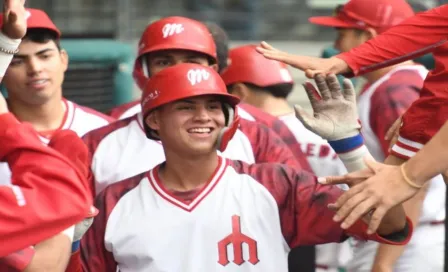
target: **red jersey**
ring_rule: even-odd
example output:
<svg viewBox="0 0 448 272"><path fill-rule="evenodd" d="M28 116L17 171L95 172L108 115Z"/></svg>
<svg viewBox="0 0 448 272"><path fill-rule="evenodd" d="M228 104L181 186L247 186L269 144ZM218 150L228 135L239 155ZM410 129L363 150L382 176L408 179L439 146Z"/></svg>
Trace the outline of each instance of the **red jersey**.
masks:
<svg viewBox="0 0 448 272"><path fill-rule="evenodd" d="M393 27L380 35L357 47L348 52L340 54L336 57L343 59L350 67L355 75L365 74L371 71L412 59L432 51L435 59L435 69L429 73L420 92L420 99L413 103L403 117L403 122L400 131L400 137L397 143L404 152L397 151L393 154L405 158L409 158L429 140L440 128L448 118L448 92L446 88L446 79L448 75L448 40L448 5L443 5L428 11L423 12L404 21L399 25Z"/></svg>
<svg viewBox="0 0 448 272"><path fill-rule="evenodd" d="M29 125L20 123L12 114L1 114L0 119L0 136L1 142L0 155L1 161L7 161L12 172L11 185L0 185L0 207L0 258L9 254L40 242L83 220L85 216L89 214L91 203L91 198L88 192L84 175L77 169L73 163L56 151L42 144L36 132ZM78 158L87 158L87 150L80 139L73 135L73 139L69 142L72 154Z"/></svg>

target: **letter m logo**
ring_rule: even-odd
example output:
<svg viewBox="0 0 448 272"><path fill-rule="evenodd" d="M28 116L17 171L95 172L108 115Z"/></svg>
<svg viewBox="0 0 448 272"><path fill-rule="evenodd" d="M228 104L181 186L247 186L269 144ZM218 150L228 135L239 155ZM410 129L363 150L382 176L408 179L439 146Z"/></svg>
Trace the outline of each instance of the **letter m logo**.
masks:
<svg viewBox="0 0 448 272"><path fill-rule="evenodd" d="M243 258L243 244L247 244L249 249L249 258L247 261L253 265L257 264L259 261L258 257L257 242L253 239L241 233L240 216L234 215L232 217L232 233L225 237L225 238L218 242L218 248L219 258L218 263L222 265L222 266L226 266L229 262L227 251L228 246L232 244L234 254L234 258L233 262L238 265L242 265L245 261Z"/></svg>

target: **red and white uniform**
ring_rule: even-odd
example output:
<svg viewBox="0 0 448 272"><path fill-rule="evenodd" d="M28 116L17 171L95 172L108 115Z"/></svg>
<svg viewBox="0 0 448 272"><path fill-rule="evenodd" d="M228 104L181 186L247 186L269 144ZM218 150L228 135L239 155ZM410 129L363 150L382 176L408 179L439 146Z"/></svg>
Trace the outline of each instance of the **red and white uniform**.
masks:
<svg viewBox="0 0 448 272"><path fill-rule="evenodd" d="M419 13L415 16L405 20L400 24L391 28L385 32L348 52L337 56L345 61L356 75L364 74L377 69L410 60L429 52L433 53L435 60L435 69L429 73L420 92L420 97L406 112L403 117L399 140L392 150L392 154L398 157L405 158L412 157L440 128L448 118L448 92L446 88L448 57L448 19L448 6L446 4L428 11ZM419 35L415 33L422 33L425 35Z"/></svg>
<svg viewBox="0 0 448 272"><path fill-rule="evenodd" d="M362 131L366 146L374 158L379 161L384 161L388 154L388 141L383 139L390 125L419 97L418 93L428 72L422 65L404 65L396 67L372 84L367 86L361 93L358 99L358 106L359 114L362 125ZM446 188L443 179L440 175L432 179L422 209L419 224L415 228L413 237L394 267L395 271L401 271L405 272L420 271L424 268L429 271L443 271L444 238L444 227L443 222L445 218L445 192ZM348 271L365 272L370 271L373 264L378 244L370 242L355 241L354 257L348 264Z"/></svg>
<svg viewBox="0 0 448 272"><path fill-rule="evenodd" d="M347 231L343 231L332 219L334 213L327 208L327 204L336 200L343 192L336 186L321 186L316 182L316 178L307 172L297 171L279 164L250 165L221 157L214 175L204 187L188 192L177 192L166 189L158 178L158 166L149 171L108 187L97 197L96 204L100 211L93 224L82 240L81 247L84 271L192 271L288 271L287 258L290 248L297 246L341 241L350 235L392 244L402 244L409 238L401 234L400 241L390 241L375 235L367 237L365 233L367 226L361 221ZM81 271L80 255L73 255L68 271Z"/></svg>
<svg viewBox="0 0 448 272"><path fill-rule="evenodd" d="M110 112L110 116L118 120L125 119L134 115L141 112L141 107L140 100L136 100L124 104L119 106L115 108Z"/></svg>
<svg viewBox="0 0 448 272"><path fill-rule="evenodd" d="M88 133L83 138L89 149L92 156L91 166L92 174L92 192L96 195L109 185L149 170L165 160L163 148L160 142L148 139L144 133L141 113L134 116L111 124ZM285 164L300 170L300 166L292 153L277 135L268 128L260 124L242 119L240 123L240 127L223 153L226 158L243 161L249 163L256 163L273 162Z"/></svg>
<svg viewBox="0 0 448 272"><path fill-rule="evenodd" d="M68 129L73 131L77 133L77 135L81 137L88 132L97 128L107 125L113 121L113 118L100 113L92 109L78 105L75 103L64 99L62 101L66 109L64 117L62 123L58 129ZM8 165L5 163L0 163L0 185L5 184L10 184L10 171ZM40 132L39 136L41 140L44 144L48 144L54 131L48 132Z"/></svg>
<svg viewBox="0 0 448 272"><path fill-rule="evenodd" d="M72 225L80 221L88 214L91 203L91 198L84 182L85 178L74 170L78 169L72 163L58 152L41 144L36 133L30 125L19 123L12 114L1 114L0 119L0 138L1 142L0 159L7 162L10 166L13 174L11 184L0 186L0 233L0 258L44 240L62 231ZM78 142L70 141L74 150L72 154L80 155L82 148L87 152L78 138ZM81 144L80 149L76 144Z"/></svg>

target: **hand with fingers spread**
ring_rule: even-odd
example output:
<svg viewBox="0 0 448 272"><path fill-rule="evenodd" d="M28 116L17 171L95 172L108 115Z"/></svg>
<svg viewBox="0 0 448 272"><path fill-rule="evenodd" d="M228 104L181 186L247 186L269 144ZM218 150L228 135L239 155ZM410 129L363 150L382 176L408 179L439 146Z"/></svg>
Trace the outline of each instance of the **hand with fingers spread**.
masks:
<svg viewBox="0 0 448 272"><path fill-rule="evenodd" d="M280 61L291 66L300 70L304 71L308 78L314 78L318 74L322 74L327 75L331 73L337 74L350 72L350 69L346 62L336 57L328 58L320 58L314 57L293 55L279 50L273 47L266 42L262 41L256 49L260 54L269 59Z"/></svg>
<svg viewBox="0 0 448 272"><path fill-rule="evenodd" d="M359 134L361 126L358 120L355 91L351 81L347 79L344 80L342 89L336 76L332 73L326 77L321 74L319 74L314 77L319 93L309 81L303 84L313 110L313 116L307 113L303 108L298 105L295 106L296 116L307 128L328 141L334 141L355 136Z"/></svg>
<svg viewBox="0 0 448 272"><path fill-rule="evenodd" d="M352 187L340 197L330 208L336 211L335 220L343 222L341 227L345 228L354 224L357 220L370 212L369 226L368 233L374 233L382 223L391 219L395 213L393 210L400 206L396 203L401 203L412 197L419 191L420 187L412 183L406 175L405 163L401 166L386 165L372 160L366 160L366 164L369 168L347 174L343 176L319 178L319 182L323 184L333 185L338 184L348 184Z"/></svg>

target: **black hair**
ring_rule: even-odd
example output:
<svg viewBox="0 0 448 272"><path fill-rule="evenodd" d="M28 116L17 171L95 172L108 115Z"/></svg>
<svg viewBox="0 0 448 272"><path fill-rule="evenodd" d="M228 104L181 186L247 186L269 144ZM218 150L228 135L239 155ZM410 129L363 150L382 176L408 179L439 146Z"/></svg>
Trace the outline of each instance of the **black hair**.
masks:
<svg viewBox="0 0 448 272"><path fill-rule="evenodd" d="M22 40L28 40L33 42L43 44L52 41L56 44L58 50L61 50L60 41L58 34L54 31L49 29L43 28L30 28L32 29L28 29L26 34Z"/></svg>
<svg viewBox="0 0 448 272"><path fill-rule="evenodd" d="M217 24L213 22L203 22L206 26L211 34L216 46L218 62L218 72L221 73L226 67L227 69L227 63L229 48L229 39L227 34L223 28L222 28Z"/></svg>
<svg viewBox="0 0 448 272"><path fill-rule="evenodd" d="M276 84L264 87L260 87L254 84L250 83L243 83L251 90L257 92L262 92L267 93L277 98L281 98L285 99L289 96L293 89L294 85L291 83L286 83ZM229 85L227 89L231 93L234 86L234 84L230 85Z"/></svg>

